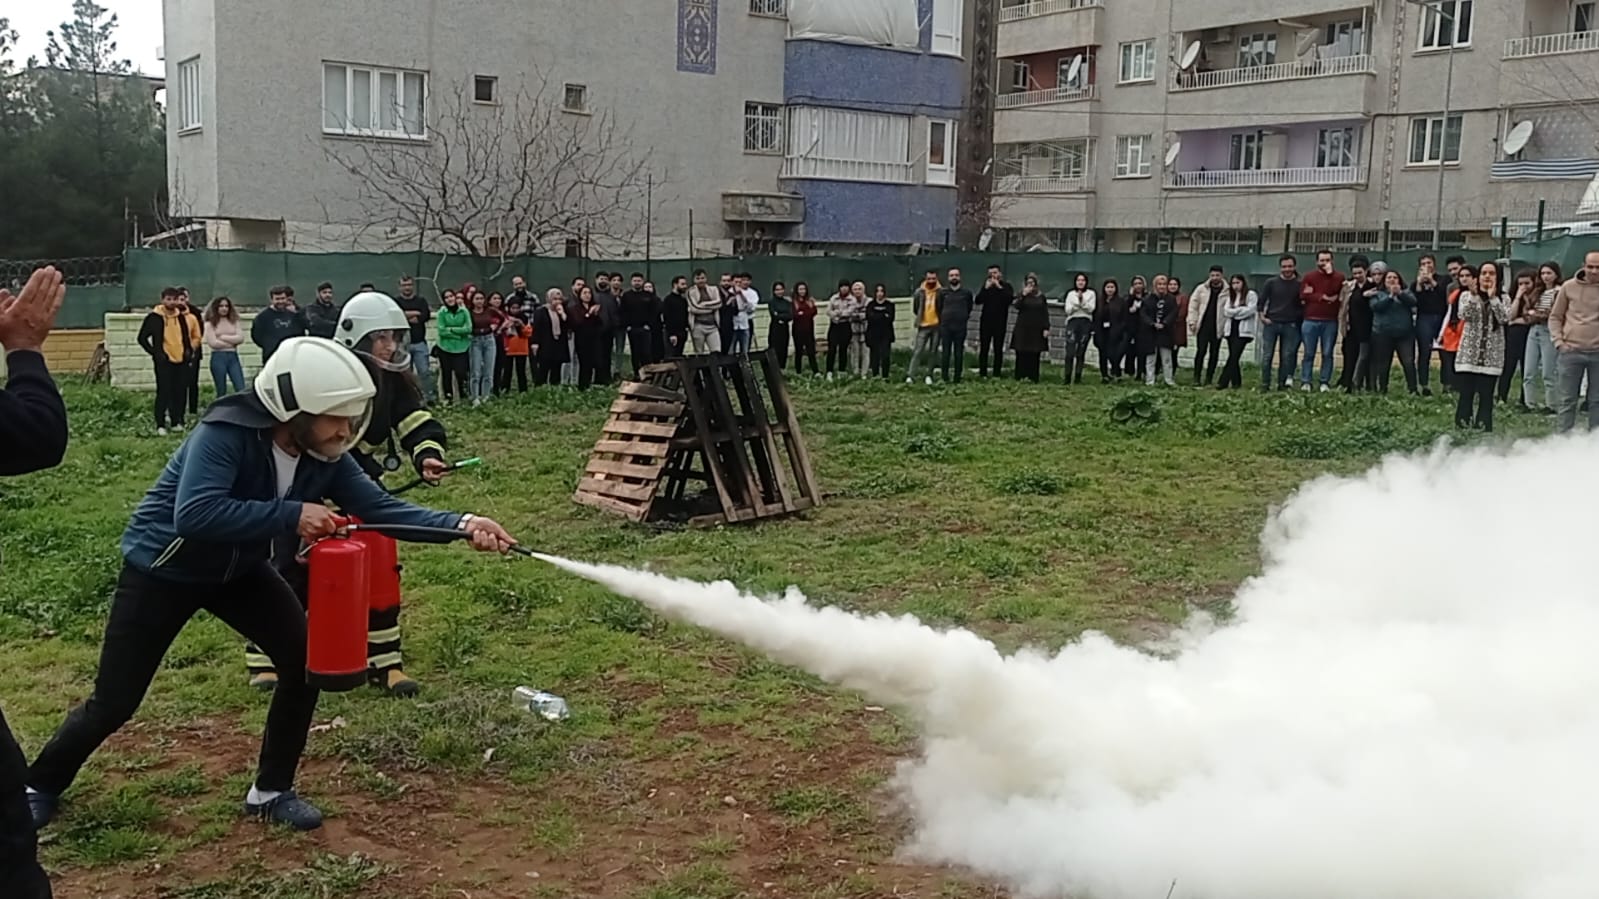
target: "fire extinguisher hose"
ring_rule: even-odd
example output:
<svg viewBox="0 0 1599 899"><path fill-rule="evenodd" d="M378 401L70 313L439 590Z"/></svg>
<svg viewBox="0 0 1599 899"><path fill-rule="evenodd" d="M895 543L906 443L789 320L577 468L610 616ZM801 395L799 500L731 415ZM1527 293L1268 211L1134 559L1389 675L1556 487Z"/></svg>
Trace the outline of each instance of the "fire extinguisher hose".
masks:
<svg viewBox="0 0 1599 899"><path fill-rule="evenodd" d="M400 540L427 542L448 542L460 540L468 540L472 537L469 532L458 529L399 524L386 524L362 522L349 524L341 530L345 532L370 531ZM530 558L535 556L535 550L514 543L508 551Z"/></svg>
<svg viewBox="0 0 1599 899"><path fill-rule="evenodd" d="M456 462L446 467L444 473L451 473L462 469L474 467L482 464L482 458L475 457ZM387 492L393 495L398 496L425 484L433 484L425 478L418 478Z"/></svg>

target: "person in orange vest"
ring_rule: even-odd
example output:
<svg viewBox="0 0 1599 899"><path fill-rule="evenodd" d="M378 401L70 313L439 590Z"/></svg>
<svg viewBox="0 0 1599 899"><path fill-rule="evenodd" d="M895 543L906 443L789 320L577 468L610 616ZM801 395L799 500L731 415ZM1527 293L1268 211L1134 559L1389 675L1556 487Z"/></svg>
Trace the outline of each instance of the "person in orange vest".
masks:
<svg viewBox="0 0 1599 899"><path fill-rule="evenodd" d="M518 391L524 393L528 391L528 372L532 330L529 322L530 312L514 294L506 301L505 318L502 325L502 348L507 364L501 389L508 393L513 373L517 382Z"/></svg>
<svg viewBox="0 0 1599 899"><path fill-rule="evenodd" d="M1455 271L1456 283L1449 289L1448 304L1441 330L1434 344L1440 350L1440 381L1445 392L1456 390L1454 364L1459 348L1464 325L1458 314L1458 301L1461 290L1475 284L1475 270L1462 266Z"/></svg>

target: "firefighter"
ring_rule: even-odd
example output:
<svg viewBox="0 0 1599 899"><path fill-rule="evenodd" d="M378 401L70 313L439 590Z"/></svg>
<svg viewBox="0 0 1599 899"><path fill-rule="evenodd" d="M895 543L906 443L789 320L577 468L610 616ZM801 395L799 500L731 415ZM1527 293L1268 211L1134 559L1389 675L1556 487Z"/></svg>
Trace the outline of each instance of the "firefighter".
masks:
<svg viewBox="0 0 1599 899"><path fill-rule="evenodd" d="M342 307L334 338L365 361L378 389L370 423L351 455L374 481L403 467L402 455L427 483L436 484L448 470L443 456L447 445L446 431L425 407L423 390L411 368L409 322L398 304L385 294L369 291L354 296ZM408 697L419 693L420 685L403 670L398 607L369 612L368 675L371 684L393 696ZM252 644L245 649L251 685L264 691L275 688L278 676L270 657Z"/></svg>
<svg viewBox="0 0 1599 899"><path fill-rule="evenodd" d="M266 718L258 771L242 806L246 815L305 831L321 826L322 812L295 794L293 784L319 694L306 680L307 619L304 607L276 561L294 557L301 541L316 541L336 534L342 525L325 500L365 520L463 530L478 550L505 552L515 541L492 519L423 509L387 495L365 474L350 453L371 420L377 389L366 365L354 353L330 339L304 337L287 339L256 377L251 390L217 400L172 457L134 513L120 543L124 560L112 600L93 691L66 719L34 761L29 772L28 801L36 827L47 825L87 757L134 714L177 633L203 608L274 655L284 666ZM295 566L294 578L306 580L305 566Z"/></svg>

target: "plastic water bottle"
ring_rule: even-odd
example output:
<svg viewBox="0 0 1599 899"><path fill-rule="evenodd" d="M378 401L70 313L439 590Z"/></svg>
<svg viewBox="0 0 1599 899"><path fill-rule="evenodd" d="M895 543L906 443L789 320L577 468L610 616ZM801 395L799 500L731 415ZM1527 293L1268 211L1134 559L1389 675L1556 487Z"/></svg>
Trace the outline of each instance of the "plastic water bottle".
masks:
<svg viewBox="0 0 1599 899"><path fill-rule="evenodd" d="M518 686L514 691L514 704L519 708L539 715L549 721L557 721L566 720L569 716L569 707L562 697L526 686Z"/></svg>

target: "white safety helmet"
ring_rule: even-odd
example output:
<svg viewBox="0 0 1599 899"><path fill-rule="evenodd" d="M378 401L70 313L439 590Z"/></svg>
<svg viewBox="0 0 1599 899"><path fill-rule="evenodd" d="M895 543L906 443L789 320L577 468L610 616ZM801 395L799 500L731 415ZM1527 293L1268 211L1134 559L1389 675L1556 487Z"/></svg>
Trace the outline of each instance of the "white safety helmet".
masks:
<svg viewBox="0 0 1599 899"><path fill-rule="evenodd" d="M392 298L380 292L368 291L354 295L342 308L334 337L339 343L373 362L383 369L391 371L406 371L412 366L409 348L409 323L404 312ZM374 336L382 335L392 338L392 351L379 354L373 352Z"/></svg>
<svg viewBox="0 0 1599 899"><path fill-rule="evenodd" d="M280 422L306 421L299 416L344 416L350 418L351 426L347 445L330 457L302 445L311 456L326 462L335 461L359 442L371 421L373 404L377 390L367 366L351 351L333 340L315 337L294 337L282 342L254 379L254 392L270 414Z"/></svg>

